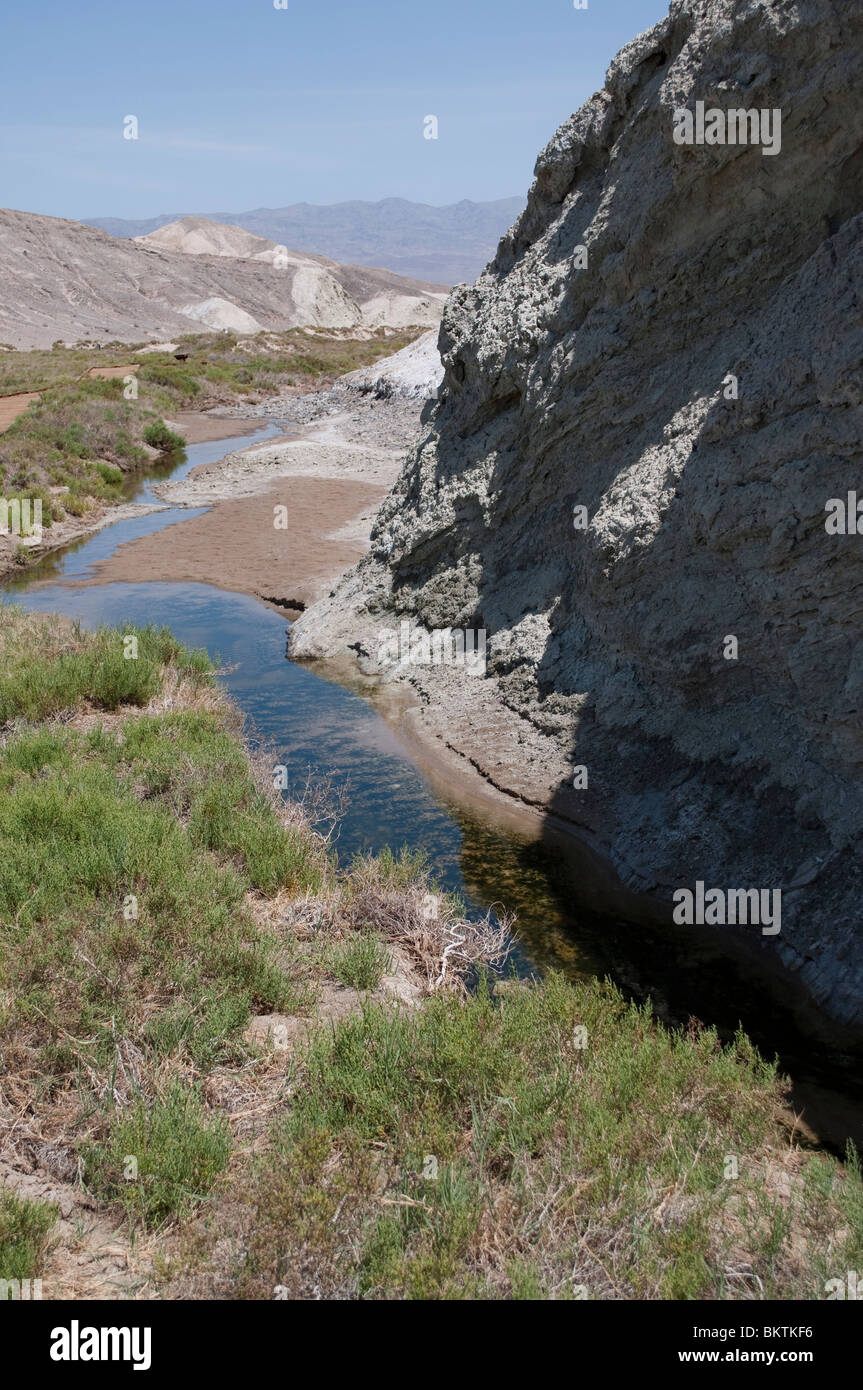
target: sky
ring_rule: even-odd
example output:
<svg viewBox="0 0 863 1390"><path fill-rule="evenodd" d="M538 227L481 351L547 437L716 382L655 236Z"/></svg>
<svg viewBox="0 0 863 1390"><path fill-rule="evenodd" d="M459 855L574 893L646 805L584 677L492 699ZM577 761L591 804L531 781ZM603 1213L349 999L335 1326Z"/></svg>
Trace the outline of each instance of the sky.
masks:
<svg viewBox="0 0 863 1390"><path fill-rule="evenodd" d="M394 197L435 204L523 195L529 187L536 155L564 119L601 86L608 63L621 45L665 15L668 0L588 0L584 10L570 0L285 0L196 0L42 0L4 5L0 26L0 205L74 219L104 216L143 218L174 212L237 212L298 202L321 203ZM437 139L425 139L426 117L437 118ZM123 138L131 116L136 117L138 139Z"/></svg>

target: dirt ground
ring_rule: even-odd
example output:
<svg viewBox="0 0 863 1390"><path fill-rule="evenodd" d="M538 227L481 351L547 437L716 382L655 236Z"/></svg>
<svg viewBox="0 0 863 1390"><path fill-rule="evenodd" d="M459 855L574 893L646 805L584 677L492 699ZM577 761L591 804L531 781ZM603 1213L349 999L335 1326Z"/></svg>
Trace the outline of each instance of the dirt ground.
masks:
<svg viewBox="0 0 863 1390"><path fill-rule="evenodd" d="M255 596L294 612L308 606L327 591L339 575L361 558L367 548L371 526L380 502L395 480L418 421L420 404L408 411L379 401L371 412L364 401L353 409L349 408L334 416L329 413L299 434L254 445L193 469L185 479L164 483L153 489L163 502L176 507L208 508L204 513L124 545L96 568L86 584L121 582L201 582ZM226 429L220 437L250 433L264 421L178 414L173 424L194 444L196 431Z"/></svg>
<svg viewBox="0 0 863 1390"><path fill-rule="evenodd" d="M266 422L254 420L230 418L211 413L189 411L191 412L176 412L171 420L166 422L169 426L181 434L189 445L248 435L263 427Z"/></svg>
<svg viewBox="0 0 863 1390"><path fill-rule="evenodd" d="M26 392L0 397L0 433L5 432L10 426L28 407L32 401L39 399L39 392Z"/></svg>
<svg viewBox="0 0 863 1390"><path fill-rule="evenodd" d="M206 513L122 546L107 561L96 568L89 584L154 580L170 582L199 582L256 596L295 611L307 606L329 587L336 576L360 559L367 545L363 535L339 536L332 534L366 516L368 526L386 490L355 480L288 477L271 484L264 493L216 502ZM275 507L287 507L288 529L275 529Z"/></svg>

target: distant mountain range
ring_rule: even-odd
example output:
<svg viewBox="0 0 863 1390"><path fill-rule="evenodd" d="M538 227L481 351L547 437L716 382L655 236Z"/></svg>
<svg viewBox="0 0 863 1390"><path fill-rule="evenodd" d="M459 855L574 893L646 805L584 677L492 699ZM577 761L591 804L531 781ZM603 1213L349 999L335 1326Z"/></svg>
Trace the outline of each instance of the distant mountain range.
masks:
<svg viewBox="0 0 863 1390"><path fill-rule="evenodd" d="M170 213L152 219L128 220L107 217L84 219L86 224L122 238L141 237L189 216L203 216L217 223L238 227L284 245L324 256L341 263L381 267L411 278L446 286L465 281L473 282L493 256L502 235L508 230L524 206L524 198L514 197L488 202L464 201L439 207L393 198L376 202L352 201L329 205L296 204L276 209L262 208L242 213Z"/></svg>

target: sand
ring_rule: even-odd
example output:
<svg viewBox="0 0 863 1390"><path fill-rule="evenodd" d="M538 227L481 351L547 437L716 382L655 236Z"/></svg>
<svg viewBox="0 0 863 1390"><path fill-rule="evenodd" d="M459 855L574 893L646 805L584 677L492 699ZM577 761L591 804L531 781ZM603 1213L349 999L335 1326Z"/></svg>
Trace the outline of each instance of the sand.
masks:
<svg viewBox="0 0 863 1390"><path fill-rule="evenodd" d="M246 436L254 433L262 427L261 422L249 419L231 418L217 414L200 412L176 412L171 421L165 421L169 426L179 432L190 445L219 440L225 438Z"/></svg>
<svg viewBox="0 0 863 1390"><path fill-rule="evenodd" d="M386 489L350 479L333 480L302 476L281 479L260 493L215 503L206 513L119 547L112 557L97 567L87 583L166 581L208 583L220 588L247 593L286 609L289 618L324 594L343 570L359 560L367 547L368 528ZM287 507L288 530L274 528L274 507Z"/></svg>
<svg viewBox="0 0 863 1390"><path fill-rule="evenodd" d="M349 395L340 414L332 415L330 395L321 396L322 419L302 432L229 453L215 463L199 465L182 480L168 481L153 489L163 504L207 511L120 547L96 568L86 584L121 582L200 582L253 595L294 615L326 593L340 574L361 558L368 547L370 529L380 502L395 480L409 443L418 426L421 401L406 410L403 403L376 402L373 412L361 397L353 407ZM264 425L264 419L177 416L174 423L191 444L209 438L248 434ZM287 529L276 525L276 508L287 508ZM305 413L314 415L314 400L305 399Z"/></svg>

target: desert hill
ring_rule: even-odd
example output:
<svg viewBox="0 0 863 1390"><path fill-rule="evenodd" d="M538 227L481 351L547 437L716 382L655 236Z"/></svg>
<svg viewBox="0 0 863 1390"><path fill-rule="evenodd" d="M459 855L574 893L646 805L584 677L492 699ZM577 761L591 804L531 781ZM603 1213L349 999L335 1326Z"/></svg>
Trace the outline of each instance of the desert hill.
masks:
<svg viewBox="0 0 863 1390"><path fill-rule="evenodd" d="M497 244L522 210L524 197L514 197L478 203L467 199L451 205L433 206L393 197L376 202L354 200L330 205L294 204L278 208L260 208L240 213L204 212L202 220L237 227L284 245L306 248L343 264L386 267L397 274L446 285L474 280L494 254ZM186 217L176 213L149 219L135 220L108 217L87 219L87 224L123 238L140 237Z"/></svg>
<svg viewBox="0 0 863 1390"><path fill-rule="evenodd" d="M153 239L123 240L81 223L2 208L0 212L0 271L5 289L0 311L0 340L18 348L50 346L53 341L114 340L134 342L187 333L203 325L248 333L304 326L365 330L385 326L400 327L413 323L434 327L440 319L446 288L365 267L342 266L318 256L278 249L277 244L238 229L194 219L160 229Z"/></svg>

